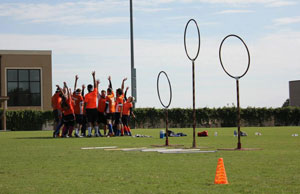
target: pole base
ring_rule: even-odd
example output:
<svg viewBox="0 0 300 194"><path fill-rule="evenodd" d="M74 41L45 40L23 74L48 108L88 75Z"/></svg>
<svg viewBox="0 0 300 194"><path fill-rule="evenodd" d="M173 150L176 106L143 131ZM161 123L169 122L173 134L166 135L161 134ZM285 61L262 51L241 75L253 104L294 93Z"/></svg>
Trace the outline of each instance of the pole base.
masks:
<svg viewBox="0 0 300 194"><path fill-rule="evenodd" d="M168 139L166 139L165 146L169 146L169 142Z"/></svg>
<svg viewBox="0 0 300 194"><path fill-rule="evenodd" d="M237 149L241 149L242 147L241 148L241 143L238 143L237 145Z"/></svg>
<svg viewBox="0 0 300 194"><path fill-rule="evenodd" d="M196 148L197 146L196 147L196 142L193 142L192 148Z"/></svg>

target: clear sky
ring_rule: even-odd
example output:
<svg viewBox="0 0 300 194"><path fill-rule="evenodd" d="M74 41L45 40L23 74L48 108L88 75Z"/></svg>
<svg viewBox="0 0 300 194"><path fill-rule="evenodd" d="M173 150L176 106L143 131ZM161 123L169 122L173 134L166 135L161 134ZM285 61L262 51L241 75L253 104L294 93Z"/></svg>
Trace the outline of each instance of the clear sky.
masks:
<svg viewBox="0 0 300 194"><path fill-rule="evenodd" d="M288 81L300 79L300 0L133 0L134 17L135 57L135 66L137 70L137 107L161 107L157 96L156 83L158 73L163 70L168 73L173 88L173 100L170 107L192 107L192 66L185 53L183 43L183 37L185 25L190 18L194 18L198 23L201 33L201 49L196 64L196 107L216 107L231 106L236 103L235 80L227 76L222 69L219 60L219 46L223 38L229 34L236 34L242 37L249 47L251 58L251 65L249 71L240 81L240 98L242 107L280 107L289 96ZM0 49L9 49L52 50L53 80L53 91L56 84L62 84L63 80L73 87L74 75L79 74L79 84L87 84L92 81L91 72L95 69L97 77L101 80L100 89L104 89L108 86L107 77L111 74L114 88L119 87L124 76L130 78L129 0L86 0L82 1L60 0L0 0ZM231 73L242 73L246 67L247 57L245 50L241 43L232 38L225 41L222 55L225 65ZM195 26L191 25L187 32L189 50L194 51L196 47L197 39ZM168 86L165 79L161 79L161 91L163 100L167 101L168 95ZM125 83L130 86L130 79Z"/></svg>

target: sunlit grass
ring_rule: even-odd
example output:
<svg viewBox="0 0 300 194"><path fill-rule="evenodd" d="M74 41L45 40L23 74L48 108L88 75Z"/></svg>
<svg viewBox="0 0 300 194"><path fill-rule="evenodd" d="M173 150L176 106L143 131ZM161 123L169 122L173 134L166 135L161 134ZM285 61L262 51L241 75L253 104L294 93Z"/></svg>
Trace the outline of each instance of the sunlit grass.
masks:
<svg viewBox="0 0 300 194"><path fill-rule="evenodd" d="M300 127L271 127L269 128L242 128L248 133L248 137L242 137L242 146L250 148L263 148L259 151L219 151L215 153L185 154L162 154L154 152L135 152L92 150L81 150L80 147L109 146L117 146L122 148L135 147L150 147L154 144L163 145L165 139L159 139L159 129L132 130L134 134L141 134L154 136L150 138L139 138L125 137L103 138L66 138L52 139L52 131L16 132L0 132L0 193L300 193L300 137L291 137L295 133L300 134ZM237 138L233 136L233 128L219 128L217 129L202 129L209 131L209 137L197 138L197 145L213 151L219 148L235 148L237 143ZM221 156L224 160L229 185L214 185L214 180L217 162ZM186 147L192 147L192 129L170 129L176 132L186 133L188 137L170 137L170 144L182 144ZM261 132L263 136L255 136L254 132ZM218 132L218 136L214 136L214 132Z"/></svg>

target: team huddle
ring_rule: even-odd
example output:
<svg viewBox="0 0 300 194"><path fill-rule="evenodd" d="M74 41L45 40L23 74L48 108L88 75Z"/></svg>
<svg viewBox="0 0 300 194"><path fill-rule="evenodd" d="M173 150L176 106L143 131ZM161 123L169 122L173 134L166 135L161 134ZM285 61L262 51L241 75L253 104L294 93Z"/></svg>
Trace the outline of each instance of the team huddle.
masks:
<svg viewBox="0 0 300 194"><path fill-rule="evenodd" d="M131 115L134 119L135 116L133 112L133 105L134 97L129 96L127 99L127 92L129 88L128 86L124 93L124 84L127 78L124 78L122 82L121 87L116 90L116 96L113 90L110 76L108 77L109 85L106 91L102 89L100 93L98 89L100 81L95 79L95 72L92 72L93 80L93 85L89 84L87 87L88 92L85 96L85 85L82 85L82 88L77 88L77 82L79 78L76 74L75 78L74 91L72 92L65 82L63 88L56 84L57 89L55 93L52 97L52 104L54 117L55 119L53 137L73 137L73 131L75 131L74 136L77 137L92 137L92 129L94 129L94 137L109 136L122 136L126 135L131 136L131 131L129 126L129 122ZM104 134L102 135L99 129L99 126L103 126ZM87 129L88 133L86 136L86 130ZM108 133L106 132L108 127Z"/></svg>

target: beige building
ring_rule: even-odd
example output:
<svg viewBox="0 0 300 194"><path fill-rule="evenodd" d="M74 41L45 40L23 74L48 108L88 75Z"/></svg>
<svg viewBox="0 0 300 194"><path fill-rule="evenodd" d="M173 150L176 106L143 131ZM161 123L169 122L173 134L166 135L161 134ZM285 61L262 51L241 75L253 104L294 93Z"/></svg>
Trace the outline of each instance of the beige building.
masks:
<svg viewBox="0 0 300 194"><path fill-rule="evenodd" d="M300 107L300 80L296 80L294 81L290 81L289 84L289 92L290 106L295 106Z"/></svg>
<svg viewBox="0 0 300 194"><path fill-rule="evenodd" d="M8 110L22 110L26 109L37 110L51 110L52 82L52 52L47 50L40 51L36 50L0 50L0 67L1 71L0 78L0 86L1 84L0 96L8 96L9 98L6 105Z"/></svg>

